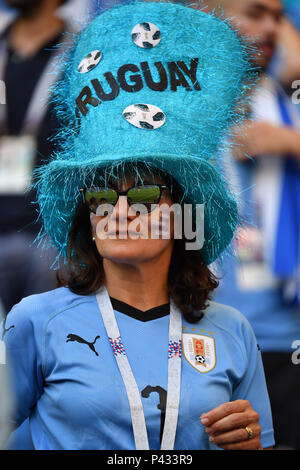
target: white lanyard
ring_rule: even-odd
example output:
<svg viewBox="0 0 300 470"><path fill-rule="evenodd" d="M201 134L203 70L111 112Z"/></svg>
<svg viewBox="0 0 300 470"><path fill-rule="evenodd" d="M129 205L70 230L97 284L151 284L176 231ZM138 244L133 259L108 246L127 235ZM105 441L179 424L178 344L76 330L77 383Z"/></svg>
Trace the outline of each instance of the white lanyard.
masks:
<svg viewBox="0 0 300 470"><path fill-rule="evenodd" d="M140 393L130 366L120 334L112 305L106 288L104 285L96 294L97 301L111 346L125 386L129 402L136 450L149 450L149 444L145 419ZM182 345L181 341L182 321L182 315L171 298L170 313L169 336L168 363L168 388L165 419L162 441L161 446L161 450L173 450L175 439L177 426L180 397L181 373L181 357Z"/></svg>
<svg viewBox="0 0 300 470"><path fill-rule="evenodd" d="M22 134L37 134L41 122L47 111L48 104L51 94L51 86L58 80L58 62L60 55L64 53L67 44L67 39L65 36L62 40L61 45L54 51L51 59L49 59L48 63L41 76L36 86L27 111L24 121L23 130ZM7 40L3 40L0 49L0 79L4 80L5 69L6 65L8 52L7 47ZM6 105L0 105L0 129L1 133L5 132L6 122Z"/></svg>

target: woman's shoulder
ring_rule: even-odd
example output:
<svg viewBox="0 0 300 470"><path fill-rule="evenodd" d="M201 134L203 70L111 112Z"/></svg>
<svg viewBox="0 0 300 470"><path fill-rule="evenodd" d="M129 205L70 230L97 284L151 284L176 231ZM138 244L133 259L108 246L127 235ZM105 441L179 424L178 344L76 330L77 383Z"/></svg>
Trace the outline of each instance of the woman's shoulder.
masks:
<svg viewBox="0 0 300 470"><path fill-rule="evenodd" d="M7 316L7 320L11 319L22 320L23 318L27 321L43 321L57 312L81 302L83 300L87 299L88 296L82 296L75 294L67 287L60 287L49 291L38 294L33 294L23 298L19 303L14 306Z"/></svg>
<svg viewBox="0 0 300 470"><path fill-rule="evenodd" d="M210 301L208 307L205 311L205 319L209 322L214 325L214 327L220 330L226 331L230 335L239 338L242 336L248 336L253 337L254 333L252 327L249 322L247 318L241 312L235 308L227 305L212 301Z"/></svg>
<svg viewBox="0 0 300 470"><path fill-rule="evenodd" d="M13 307L0 327L0 338L2 333L2 338L6 344L7 349L11 351L25 347L35 351L42 351L48 325L51 320L61 313L68 312L74 307L92 300L92 296L83 296L72 293L68 287L61 287L50 291L25 297L17 304Z"/></svg>

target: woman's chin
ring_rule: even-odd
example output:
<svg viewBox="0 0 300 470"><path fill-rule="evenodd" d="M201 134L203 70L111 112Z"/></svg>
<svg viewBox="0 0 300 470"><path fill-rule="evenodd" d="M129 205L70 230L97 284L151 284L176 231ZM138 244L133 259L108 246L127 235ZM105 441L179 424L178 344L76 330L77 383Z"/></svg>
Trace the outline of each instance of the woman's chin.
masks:
<svg viewBox="0 0 300 470"><path fill-rule="evenodd" d="M139 246L138 240L124 239L126 240L115 239L117 240L110 240L108 241L104 240L99 243L98 248L99 252L104 259L108 259L112 261L119 262L132 262L136 260L138 261L146 248L140 247Z"/></svg>
<svg viewBox="0 0 300 470"><path fill-rule="evenodd" d="M131 239L122 240L118 239L116 240L103 240L98 242L98 249L101 256L105 259L115 262L133 264L141 262L145 262L157 257L165 250L170 243L170 240L157 240L139 239L135 240Z"/></svg>

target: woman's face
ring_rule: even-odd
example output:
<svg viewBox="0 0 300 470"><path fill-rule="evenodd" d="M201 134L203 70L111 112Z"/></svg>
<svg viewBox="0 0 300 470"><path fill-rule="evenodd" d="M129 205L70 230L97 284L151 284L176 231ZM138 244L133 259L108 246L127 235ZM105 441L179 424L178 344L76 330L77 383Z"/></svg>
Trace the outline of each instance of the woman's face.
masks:
<svg viewBox="0 0 300 470"><path fill-rule="evenodd" d="M127 200L127 196L120 196L111 213L107 215L98 215L99 211L95 214L91 212L91 227L92 235L95 239L96 246L99 254L104 258L115 262L136 265L134 264L144 263L160 256L167 251L171 254L173 249L174 227L174 216L172 212L168 210L173 204L169 190L162 188L161 198L157 206L152 212L142 213L137 212L137 207L129 207ZM125 180L119 185L110 186L121 191L125 191L133 186L141 184L136 183L134 176L127 176ZM148 179L144 178L144 184L166 184L163 180L158 177ZM167 209L162 213L162 209Z"/></svg>

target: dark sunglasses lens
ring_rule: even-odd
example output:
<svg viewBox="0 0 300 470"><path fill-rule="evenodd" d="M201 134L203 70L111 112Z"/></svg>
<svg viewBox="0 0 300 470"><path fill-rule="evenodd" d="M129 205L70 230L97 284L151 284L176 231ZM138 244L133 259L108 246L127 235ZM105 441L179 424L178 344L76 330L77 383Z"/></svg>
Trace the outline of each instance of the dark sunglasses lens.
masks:
<svg viewBox="0 0 300 470"><path fill-rule="evenodd" d="M85 200L88 205L89 209L93 211L94 212L96 212L97 208L99 205L108 204L112 204L112 205L116 204L118 197L118 196L117 192L113 189L104 189L102 190L89 190L85 192Z"/></svg>

